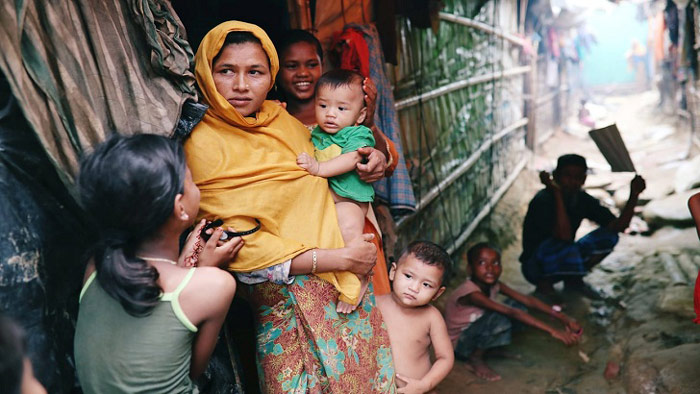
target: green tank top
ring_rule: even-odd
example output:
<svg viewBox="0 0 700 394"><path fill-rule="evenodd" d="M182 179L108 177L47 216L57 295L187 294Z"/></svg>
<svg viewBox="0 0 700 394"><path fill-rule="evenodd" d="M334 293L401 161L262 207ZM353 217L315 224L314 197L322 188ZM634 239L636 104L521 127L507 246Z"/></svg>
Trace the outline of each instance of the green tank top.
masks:
<svg viewBox="0 0 700 394"><path fill-rule="evenodd" d="M196 268L191 268L175 291L161 295L161 301L147 317L135 317L127 313L119 302L106 293L95 279L96 273L92 274L86 282L80 294L80 304L74 343L76 370L84 393L192 393L196 389L189 376L193 340L197 329L187 318L181 310L178 297L193 275Z"/></svg>

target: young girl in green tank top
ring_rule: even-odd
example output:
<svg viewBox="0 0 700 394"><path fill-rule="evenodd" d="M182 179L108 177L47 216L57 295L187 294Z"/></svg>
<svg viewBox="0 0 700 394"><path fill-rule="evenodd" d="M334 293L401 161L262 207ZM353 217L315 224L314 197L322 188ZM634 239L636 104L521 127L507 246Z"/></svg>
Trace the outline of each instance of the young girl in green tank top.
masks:
<svg viewBox="0 0 700 394"><path fill-rule="evenodd" d="M196 390L192 380L202 373L206 367L235 291L235 282L231 274L216 267L231 261L244 243L237 237L224 244L218 241L223 229L215 229L199 255L198 267L187 268L179 252L179 235L192 225L199 207L199 190L192 181L181 144L166 138L152 135L137 135L130 137L116 136L99 146L81 164L78 186L83 207L98 230L99 241L90 253L81 294L74 346L77 374L84 393L190 393ZM182 255L191 255L194 242L189 240ZM202 221L192 233L197 235L204 226Z"/></svg>

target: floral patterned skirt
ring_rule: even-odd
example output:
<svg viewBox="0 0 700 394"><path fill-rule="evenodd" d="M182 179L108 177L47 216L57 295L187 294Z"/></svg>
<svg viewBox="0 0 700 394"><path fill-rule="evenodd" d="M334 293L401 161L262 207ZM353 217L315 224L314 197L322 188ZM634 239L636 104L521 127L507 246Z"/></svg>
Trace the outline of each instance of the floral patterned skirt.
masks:
<svg viewBox="0 0 700 394"><path fill-rule="evenodd" d="M285 286L266 282L252 287L251 298L257 317L257 341L258 365L264 391L271 393L395 393L394 369L389 340L385 325L375 304L372 286L368 289L360 306L351 314L337 314L336 309L337 291L328 283L314 276L297 276L293 284Z"/></svg>

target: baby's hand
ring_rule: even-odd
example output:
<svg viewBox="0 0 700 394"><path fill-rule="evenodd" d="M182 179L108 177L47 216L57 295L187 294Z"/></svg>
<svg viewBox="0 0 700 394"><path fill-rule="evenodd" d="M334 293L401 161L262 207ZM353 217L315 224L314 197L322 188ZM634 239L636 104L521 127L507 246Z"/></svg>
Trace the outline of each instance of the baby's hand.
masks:
<svg viewBox="0 0 700 394"><path fill-rule="evenodd" d="M317 175L319 171L319 163L315 159L305 152L303 152L297 156L297 164L308 172L313 175Z"/></svg>
<svg viewBox="0 0 700 394"><path fill-rule="evenodd" d="M400 380L406 383L405 387L398 388L396 392L402 394L422 394L428 392L430 389L429 384L420 380L407 377L397 374L396 376L398 380Z"/></svg>

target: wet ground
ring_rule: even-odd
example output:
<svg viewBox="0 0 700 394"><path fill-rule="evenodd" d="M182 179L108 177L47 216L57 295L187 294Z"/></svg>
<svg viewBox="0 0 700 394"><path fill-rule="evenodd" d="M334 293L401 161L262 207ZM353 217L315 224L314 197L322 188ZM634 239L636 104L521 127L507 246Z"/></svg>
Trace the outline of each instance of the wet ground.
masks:
<svg viewBox="0 0 700 394"><path fill-rule="evenodd" d="M700 326L693 325L693 284L700 265L700 242L694 228L661 227L649 232L645 222L636 218L631 227L631 234L623 234L617 248L585 280L605 295L605 300L593 301L573 295L559 293L566 313L576 318L585 327L581 344L569 348L539 330L528 328L515 334L509 349L517 358L488 359L490 366L503 377L499 382L484 382L471 373L462 362L457 361L451 373L438 388L442 393L700 393ZM655 107L659 96L649 93L600 99L598 103L607 110L607 116L601 113L599 127L612 120L616 122L627 145L638 172L647 179L648 190L641 195L643 202L659 199L672 192L676 173L687 157L697 155L697 148L690 149L688 126ZM540 187L536 173L543 169L551 170L560 154L575 152L586 156L594 172L587 181L589 192L612 206L629 192L624 189L634 174L613 174L587 133L588 128L578 125L576 119L570 119L565 130L559 131L539 148L526 171L522 173L488 220L500 226L520 228L529 199ZM503 253L504 273L501 280L522 292L530 293L535 289L523 279L517 259L521 251L519 233ZM584 223L578 236L594 228ZM450 283L453 289L465 275ZM603 376L607 366L609 375ZM538 316L549 321L548 316Z"/></svg>

